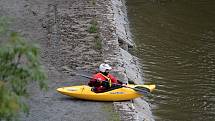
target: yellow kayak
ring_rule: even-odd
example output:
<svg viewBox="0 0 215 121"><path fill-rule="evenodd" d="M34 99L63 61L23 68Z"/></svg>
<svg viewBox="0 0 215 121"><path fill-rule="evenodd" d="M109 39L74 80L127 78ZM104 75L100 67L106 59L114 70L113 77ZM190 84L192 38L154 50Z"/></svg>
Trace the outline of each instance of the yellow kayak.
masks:
<svg viewBox="0 0 215 121"><path fill-rule="evenodd" d="M138 97L143 96L143 94L139 92L142 92L144 88L144 92L145 90L145 89L149 91L147 92L152 92L155 88L157 86L153 85L130 85L130 84L126 86L128 87L123 87L109 91L101 93L96 93L92 91L91 92L91 87L87 86L88 85L74 86L58 88L57 90L58 92L63 94L69 96L76 98L87 100L102 101L117 101L130 100Z"/></svg>

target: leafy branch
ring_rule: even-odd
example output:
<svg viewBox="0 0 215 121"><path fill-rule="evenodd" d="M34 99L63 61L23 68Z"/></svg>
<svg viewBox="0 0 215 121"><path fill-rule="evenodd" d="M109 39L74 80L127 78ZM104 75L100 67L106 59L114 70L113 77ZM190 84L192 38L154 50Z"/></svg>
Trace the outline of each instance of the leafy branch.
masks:
<svg viewBox="0 0 215 121"><path fill-rule="evenodd" d="M44 80L48 79L47 78L42 65L41 64L39 60L39 49L38 45L34 44L27 43L25 39L15 32L8 32L6 33L10 33L8 38L10 39L5 42L2 42L0 46L0 120L11 120L16 118L19 111L21 110L25 112L28 112L28 107L22 99L22 97L26 97L28 94L27 89L27 85L33 81L38 82L39 85L41 89L45 89L48 87L47 86ZM1 30L6 30L2 28Z"/></svg>

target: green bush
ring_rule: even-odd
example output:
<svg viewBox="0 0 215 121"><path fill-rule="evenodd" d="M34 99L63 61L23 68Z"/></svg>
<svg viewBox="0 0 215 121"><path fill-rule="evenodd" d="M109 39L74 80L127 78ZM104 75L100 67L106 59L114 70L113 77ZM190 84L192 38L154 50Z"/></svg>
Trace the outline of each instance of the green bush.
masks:
<svg viewBox="0 0 215 121"><path fill-rule="evenodd" d="M6 32L8 36L9 40L1 40L3 41L0 46L0 120L15 120L17 116L19 111L29 112L28 111L28 107L22 99L23 97L27 97L28 93L27 90L27 86L30 82L34 81L38 82L38 83L42 90L42 88L47 88L47 85L45 83L46 75L42 66L39 61L39 49L38 45L30 43L27 43L24 38L21 37L18 33L14 32L10 32L6 31ZM2 27L1 32L5 32L6 29L1 26L0 28ZM0 23L3 23L1 18ZM0 39L2 38L1 36Z"/></svg>
<svg viewBox="0 0 215 121"><path fill-rule="evenodd" d="M95 44L94 48L100 50L102 49L102 42L99 36L97 35L95 36L94 37Z"/></svg>
<svg viewBox="0 0 215 121"><path fill-rule="evenodd" d="M97 33L98 29L97 27L97 23L95 19L94 18L91 22L89 29L88 27L88 32L91 33Z"/></svg>

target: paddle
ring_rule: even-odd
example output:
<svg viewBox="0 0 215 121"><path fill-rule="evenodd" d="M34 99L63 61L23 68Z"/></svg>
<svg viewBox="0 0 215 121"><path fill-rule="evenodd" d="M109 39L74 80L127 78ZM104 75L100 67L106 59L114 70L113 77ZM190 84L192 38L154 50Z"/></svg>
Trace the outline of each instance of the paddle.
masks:
<svg viewBox="0 0 215 121"><path fill-rule="evenodd" d="M132 87L122 85L118 84L115 84L126 88L128 88L132 89L140 94L144 94L145 95L149 93L150 91L148 88L140 86L135 86L134 88ZM77 72L75 75L81 76L86 78L93 79L92 77L85 75L81 74L77 74Z"/></svg>

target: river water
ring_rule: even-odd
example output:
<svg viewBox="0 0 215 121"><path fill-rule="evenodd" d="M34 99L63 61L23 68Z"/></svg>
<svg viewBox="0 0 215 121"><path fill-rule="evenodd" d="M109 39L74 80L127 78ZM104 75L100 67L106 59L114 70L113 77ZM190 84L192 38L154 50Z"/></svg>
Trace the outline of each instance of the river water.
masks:
<svg viewBox="0 0 215 121"><path fill-rule="evenodd" d="M148 101L152 104L152 111L156 121L215 121L215 0L127 0L128 14L131 29L135 42L137 46L135 52L136 56L140 58L144 75L144 80L157 84L157 89L149 99Z"/></svg>

